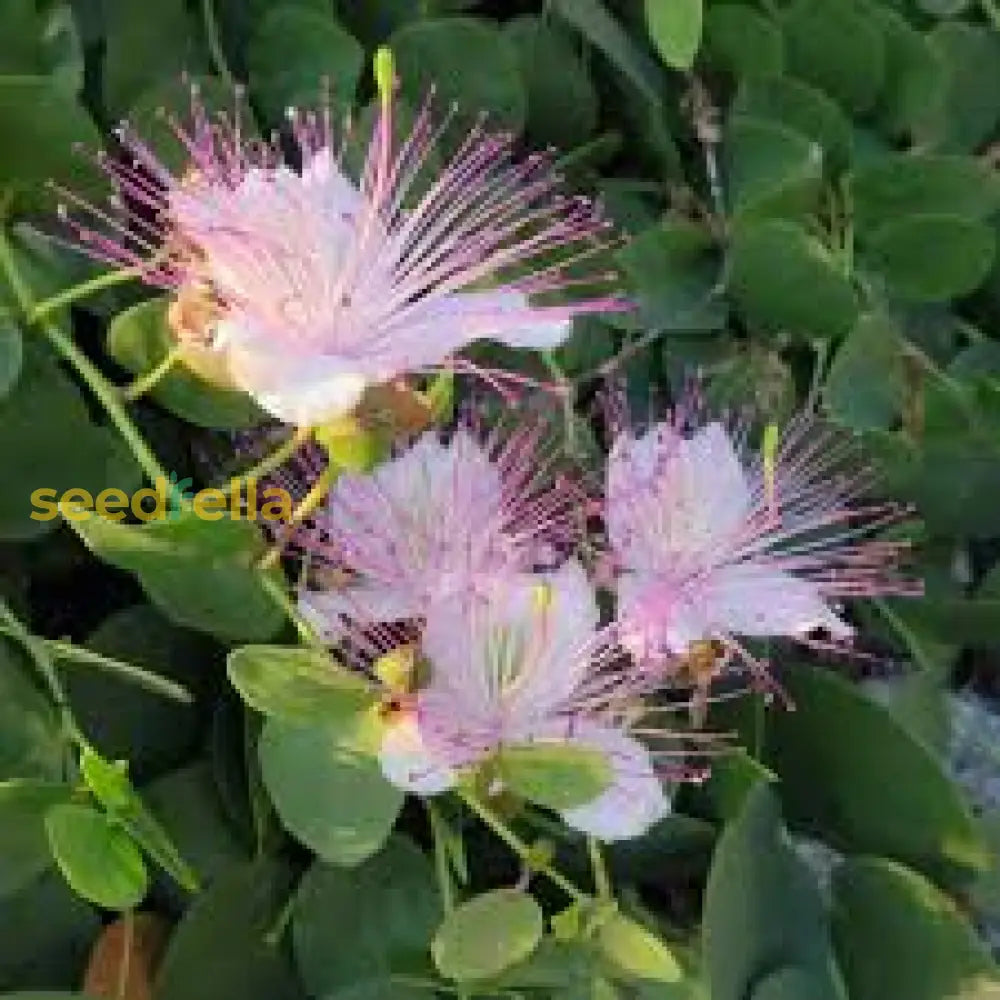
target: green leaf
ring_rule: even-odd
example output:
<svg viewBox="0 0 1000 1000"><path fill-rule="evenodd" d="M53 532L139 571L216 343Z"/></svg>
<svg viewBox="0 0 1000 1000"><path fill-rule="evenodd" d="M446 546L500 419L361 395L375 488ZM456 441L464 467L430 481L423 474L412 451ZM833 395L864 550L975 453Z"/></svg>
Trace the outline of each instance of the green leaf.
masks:
<svg viewBox="0 0 1000 1000"><path fill-rule="evenodd" d="M958 788L951 782L934 754L907 733L885 708L873 702L856 687L826 670L794 665L782 679L796 711L769 713L766 734L766 762L780 777L786 817L796 827L845 851L892 856L947 882L960 883L989 862L982 841Z"/></svg>
<svg viewBox="0 0 1000 1000"><path fill-rule="evenodd" d="M677 221L650 228L640 233L617 252L616 256L638 301L641 321L644 326L669 330L717 330L725 324L725 308L718 291L722 266L717 245L708 231L692 222Z"/></svg>
<svg viewBox="0 0 1000 1000"><path fill-rule="evenodd" d="M150 521L141 525L125 525L96 516L70 523L93 553L119 568L134 573L152 602L176 623L208 632L222 639L258 641L270 638L282 624L283 614L264 589L260 573L252 567L265 548L261 536L253 524L245 520L202 521L190 510L166 510L169 502L168 483L157 482L155 491L160 511L172 515L167 519Z"/></svg>
<svg viewBox="0 0 1000 1000"><path fill-rule="evenodd" d="M466 17L452 17L438 20L430 19L405 26L391 36L388 44L395 57L401 90L417 107L430 87L434 86L442 107L455 100L467 121L483 111L489 112L492 123L518 131L525 121L526 99L515 50L492 22Z"/></svg>
<svg viewBox="0 0 1000 1000"><path fill-rule="evenodd" d="M904 218L886 224L870 235L867 246L867 258L871 265L879 269L892 289L901 296L914 301L944 301L967 294L979 286L989 273L996 251L996 241L993 229L987 224L954 215L923 214Z"/></svg>
<svg viewBox="0 0 1000 1000"><path fill-rule="evenodd" d="M161 405L188 422L211 428L245 428L261 422L265 417L245 391L214 386L198 375L179 360L154 386L149 394ZM170 299L159 296L139 303L116 315L108 330L108 351L117 362L136 375L145 374L164 361L174 344L174 339L165 320Z"/></svg>
<svg viewBox="0 0 1000 1000"><path fill-rule="evenodd" d="M0 308L0 400L7 396L16 384L22 367L23 353L22 339L20 329L13 317L7 310Z"/></svg>
<svg viewBox="0 0 1000 1000"><path fill-rule="evenodd" d="M782 32L773 20L748 5L733 3L725 3L708 7L705 20L704 58L709 65L736 78L780 76L784 67L784 44Z"/></svg>
<svg viewBox="0 0 1000 1000"><path fill-rule="evenodd" d="M783 19L788 67L790 72L826 92L852 112L864 112L872 106L881 91L885 68L885 47L879 26L864 13L864 8L852 4L832 2L825 0L797 0L785 13Z"/></svg>
<svg viewBox="0 0 1000 1000"><path fill-rule="evenodd" d="M674 69L681 70L691 69L701 41L703 12L702 0L645 0L646 21L652 41L666 64Z"/></svg>
<svg viewBox="0 0 1000 1000"><path fill-rule="evenodd" d="M250 41L247 56L252 92L260 103L265 118L272 123L282 122L287 108L296 106L315 107L321 102L324 78L329 81L330 91L338 105L350 106L364 63L364 52L359 44L330 14L292 4L279 4L270 8Z"/></svg>
<svg viewBox="0 0 1000 1000"><path fill-rule="evenodd" d="M908 134L914 131L927 114L927 108L935 105L946 84L944 63L938 52L924 34L914 29L899 13L884 5L871 5L870 12L882 29L885 46L885 85L876 108L880 120L891 135Z"/></svg>
<svg viewBox="0 0 1000 1000"><path fill-rule="evenodd" d="M326 652L303 647L247 646L231 651L227 663L229 678L248 705L264 714L290 721L335 723L345 718L350 719L372 704L375 697L372 687L363 678L340 665Z"/></svg>
<svg viewBox="0 0 1000 1000"><path fill-rule="evenodd" d="M640 924L622 913L616 912L601 922L595 937L595 943L603 957L612 963L619 972L632 979L648 980L660 983L678 983L683 977L683 970L671 951L662 940Z"/></svg>
<svg viewBox="0 0 1000 1000"><path fill-rule="evenodd" d="M539 804L558 810L581 806L596 799L610 784L612 772L605 753L593 748L562 743L547 744L540 741L532 744L504 747L499 757L499 772L504 782L513 792Z"/></svg>
<svg viewBox="0 0 1000 1000"><path fill-rule="evenodd" d="M807 970L793 966L787 966L774 973L768 975L754 988L749 1000L824 1000L831 996L829 982Z"/></svg>
<svg viewBox="0 0 1000 1000"><path fill-rule="evenodd" d="M46 814L45 823L50 845L57 864L70 886L85 899L107 909L124 910L136 906L145 896L148 884L147 872L140 852L126 832L105 815L86 805L58 804L51 807Z"/></svg>
<svg viewBox="0 0 1000 1000"><path fill-rule="evenodd" d="M742 811L750 794L760 781L774 781L777 776L743 749L721 757L713 763L708 780L701 785L685 786L686 802L690 811L716 821L729 821L735 819Z"/></svg>
<svg viewBox="0 0 1000 1000"><path fill-rule="evenodd" d="M751 77L742 82L730 110L731 115L771 121L784 125L794 132L811 139L823 148L825 162L830 169L840 169L850 160L852 143L851 126L841 109L822 92L795 79L786 77L764 78Z"/></svg>
<svg viewBox="0 0 1000 1000"><path fill-rule="evenodd" d="M985 219L1000 208L1000 180L988 165L972 157L951 155L889 153L856 170L852 178L851 187L854 218L859 230L874 230L903 216L921 214L961 216L973 220Z"/></svg>
<svg viewBox="0 0 1000 1000"><path fill-rule="evenodd" d="M927 13L940 18L954 17L962 13L969 6L969 0L917 0L917 6Z"/></svg>
<svg viewBox="0 0 1000 1000"><path fill-rule="evenodd" d="M105 106L113 119L124 115L133 105L140 94L152 85L180 77L183 72L199 74L208 68L208 57L192 17L183 0L164 0L147 9L128 0L106 0L105 18L108 28L103 67L103 89Z"/></svg>
<svg viewBox="0 0 1000 1000"><path fill-rule="evenodd" d="M619 23L599 0L552 0L551 8L575 28L617 68L647 100L655 108L662 104L662 75L658 68L632 40Z"/></svg>
<svg viewBox="0 0 1000 1000"><path fill-rule="evenodd" d="M4 489L0 495L0 537L8 539L29 539L59 527L60 519L55 500L70 488L86 490L92 495L111 487L129 491L139 485L139 470L119 439L111 430L91 424L88 408L78 389L59 369L44 344L34 337L24 340L24 359L20 378L0 404L0 456L4 469ZM44 504L34 502L31 496L37 490L48 490ZM67 447L67 429L72 427L72 447Z"/></svg>
<svg viewBox="0 0 1000 1000"><path fill-rule="evenodd" d="M155 994L157 1000L302 1000L303 993L278 944L268 938L288 897L292 882L288 873L274 862L270 860L234 866L197 897L173 932L157 975Z"/></svg>
<svg viewBox="0 0 1000 1000"><path fill-rule="evenodd" d="M432 867L422 852L407 837L392 836L383 849L356 868L348 869L316 863L304 875L295 899L292 928L296 965L311 996L319 997L338 996L354 984L381 985L389 998L402 988L389 980L393 970L428 954L431 938L440 920L441 904ZM351 941L351 948L342 947L345 941Z"/></svg>
<svg viewBox="0 0 1000 1000"><path fill-rule="evenodd" d="M552 144L561 149L567 149L584 144L592 138L598 123L598 96L587 69L566 29L555 22L530 15L522 15L504 24L504 35L518 59L527 99L527 117L526 130L530 138L540 145Z"/></svg>
<svg viewBox="0 0 1000 1000"><path fill-rule="evenodd" d="M919 139L934 144L942 151L970 152L978 148L994 131L1000 116L1000 39L994 29L972 25L959 21L950 21L940 24L929 36L929 40L941 59L945 69L945 85L939 99L929 106L925 121L919 131Z"/></svg>
<svg viewBox="0 0 1000 1000"><path fill-rule="evenodd" d="M381 848L390 833L405 796L384 777L373 744L376 737L371 720L358 719L353 730L292 726L272 718L264 726L259 746L263 780L276 810L288 830L326 861L347 866L359 863Z"/></svg>
<svg viewBox="0 0 1000 1000"><path fill-rule="evenodd" d="M50 807L68 799L71 791L68 786L58 783L16 779L0 783L0 897L7 896L22 889L50 867L52 860L44 825L45 814Z"/></svg>
<svg viewBox="0 0 1000 1000"><path fill-rule="evenodd" d="M101 922L93 907L83 901L70 888L63 877L53 868L15 894L0 898L0 924L5 929L0 938L0 990L29 991L25 996L35 1000L32 990L73 989L79 985L81 970L85 967L88 953L101 930Z"/></svg>
<svg viewBox="0 0 1000 1000"><path fill-rule="evenodd" d="M0 160L0 190L7 189L31 197L26 204L51 208L51 196L41 190L49 180L61 183L81 195L97 195L104 192L96 167L87 165L73 146L80 143L93 150L100 147L100 136L89 116L74 99L56 86L50 78L38 76L0 76L0 139L6 152Z"/></svg>
<svg viewBox="0 0 1000 1000"><path fill-rule="evenodd" d="M823 394L826 409L835 420L854 430L888 428L896 422L905 399L906 385L902 345L898 332L886 316L878 313L868 313L861 316L853 329L839 347L827 371Z"/></svg>
<svg viewBox="0 0 1000 1000"><path fill-rule="evenodd" d="M435 964L442 975L460 982L487 979L498 974L529 957L539 945L543 934L543 914L537 903L528 894L512 889L499 889L485 893L465 902L445 917L433 940L431 951Z"/></svg>
<svg viewBox="0 0 1000 1000"><path fill-rule="evenodd" d="M905 997L909 1000L939 1000L944 997L987 998L1000 988L1000 977L987 949L951 900L915 871L883 858L850 858L836 869L834 879L834 936L852 1000L884 1000L888 997Z"/></svg>
<svg viewBox="0 0 1000 1000"><path fill-rule="evenodd" d="M780 124L734 115L726 130L723 151L724 168L727 180L728 198L732 213L736 217L791 214L799 214L809 210L816 201L822 174L823 160L821 147L810 139Z"/></svg>
<svg viewBox="0 0 1000 1000"><path fill-rule="evenodd" d="M42 780L60 780L62 775L66 744L55 708L33 681L31 667L23 651L10 640L3 637L0 641L0 778L36 778Z"/></svg>
<svg viewBox="0 0 1000 1000"><path fill-rule="evenodd" d="M749 320L769 330L785 329L805 335L835 337L845 335L853 326L857 315L858 305L851 283L836 267L828 251L802 228L793 222L782 220L752 221L736 229L730 249L730 290L739 308Z"/></svg>
<svg viewBox="0 0 1000 1000"><path fill-rule="evenodd" d="M847 1000L832 955L823 900L807 867L794 852L782 825L776 796L766 782L758 782L748 794L742 813L727 825L717 845L705 893L703 919L703 952L713 1000L744 1000L754 983L771 971L785 965L796 965L808 971L823 987L816 1000Z"/></svg>

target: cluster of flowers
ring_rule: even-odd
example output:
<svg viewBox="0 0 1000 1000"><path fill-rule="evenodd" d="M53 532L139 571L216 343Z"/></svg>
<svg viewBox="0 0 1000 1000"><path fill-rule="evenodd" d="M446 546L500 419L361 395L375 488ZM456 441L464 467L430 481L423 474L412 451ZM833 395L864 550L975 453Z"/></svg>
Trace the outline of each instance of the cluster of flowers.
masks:
<svg viewBox="0 0 1000 1000"><path fill-rule="evenodd" d="M541 457L542 435L530 427L485 436L463 427L444 437L430 431L369 475L342 475L299 542L308 560L325 565L327 586L301 592L302 613L330 640L375 655L399 643L401 621L417 639L421 670L401 684L380 753L386 777L407 790L431 796L504 749L543 742L579 746L604 755L612 780L592 801L564 811L568 824L606 840L638 835L668 811L663 777L677 774L697 734L656 724L655 695L666 686L688 686L703 703L710 682L723 672L743 672L770 684L767 670L743 642L760 636L845 642L852 633L833 603L842 597L913 590L897 573L900 546L872 537L900 511L864 505L865 473L845 475L845 445L804 415L754 455L739 432L686 404L643 432L615 431L601 489L583 490ZM628 308L612 275L588 265L608 249L607 224L594 202L559 195L560 179L548 155L514 156L515 137L475 125L443 168L421 181L454 116L435 127L428 99L407 138L396 142L392 86L383 81L371 141L357 182L343 168L346 136L335 134L328 113L291 113L286 132L265 143L244 136L241 116L210 118L194 97L191 129L172 123L191 163L178 177L129 129L119 131L120 150L99 159L117 188L107 211L70 198L88 214L64 212L77 242L98 258L135 269L148 283L175 293L169 319L180 346L283 421L308 428L353 411L368 386L443 369L479 371L457 353L483 336L517 347L552 348L567 338L573 317ZM616 615L602 622L596 590L616 597ZM592 523L600 523L598 551L581 546Z"/></svg>

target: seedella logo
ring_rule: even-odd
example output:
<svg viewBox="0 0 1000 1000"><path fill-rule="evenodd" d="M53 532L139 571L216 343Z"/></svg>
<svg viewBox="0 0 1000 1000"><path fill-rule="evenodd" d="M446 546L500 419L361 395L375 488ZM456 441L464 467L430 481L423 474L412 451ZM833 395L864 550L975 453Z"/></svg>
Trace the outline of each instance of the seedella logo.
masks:
<svg viewBox="0 0 1000 1000"><path fill-rule="evenodd" d="M129 496L124 490L113 488L105 489L95 496L85 489L71 488L59 495L56 489L40 488L31 493L31 520L48 521L60 516L72 521L87 521L94 515L112 521L123 521L130 511L135 519L145 522L173 520L192 516L200 520L217 521L225 518L255 520L286 521L291 519L294 505L289 492L275 485L258 489L258 480L234 478L223 488L208 488L195 491L191 477L179 478L175 472L168 477L157 477L152 486L139 489Z"/></svg>

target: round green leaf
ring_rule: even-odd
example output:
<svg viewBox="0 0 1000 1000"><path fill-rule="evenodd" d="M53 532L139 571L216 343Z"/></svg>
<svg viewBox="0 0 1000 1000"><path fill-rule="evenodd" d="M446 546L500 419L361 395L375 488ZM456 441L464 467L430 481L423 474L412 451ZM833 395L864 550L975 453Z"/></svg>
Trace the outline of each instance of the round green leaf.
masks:
<svg viewBox="0 0 1000 1000"><path fill-rule="evenodd" d="M252 566L263 550L263 539L254 524L245 520L202 521L190 510L170 509L169 484L158 482L154 488L165 516L140 525L113 522L96 515L70 524L92 552L119 568L134 573L152 602L177 624L203 630L227 640L259 641L269 639L283 624L283 613L264 588L260 573Z"/></svg>
<svg viewBox="0 0 1000 1000"><path fill-rule="evenodd" d="M282 122L287 108L297 106L314 107L321 101L324 80L328 80L335 103L346 106L351 103L364 63L364 52L358 42L327 13L293 4L280 4L270 8L250 41L247 57L252 91L270 122Z"/></svg>
<svg viewBox="0 0 1000 1000"><path fill-rule="evenodd" d="M704 57L712 67L726 72L735 78L780 76L784 66L784 45L782 32L773 20L748 5L733 3L724 3L709 7L705 21Z"/></svg>
<svg viewBox="0 0 1000 1000"><path fill-rule="evenodd" d="M943 301L967 294L979 286L989 273L996 251L996 241L993 229L987 224L953 215L933 215L927 214L907 217L888 223L871 235L868 244L868 258L882 273L891 287L902 296L917 301Z"/></svg>
<svg viewBox="0 0 1000 1000"><path fill-rule="evenodd" d="M499 889L478 896L464 903L447 915L434 938L431 950L435 964L442 975L460 982L487 979L528 958L540 943L543 933L543 914L537 903L528 894L512 889Z"/></svg>
<svg viewBox="0 0 1000 1000"><path fill-rule="evenodd" d="M824 393L826 408L833 418L854 430L886 428L895 423L905 398L906 388L903 351L898 332L885 316L874 312L862 316L838 349L827 371Z"/></svg>
<svg viewBox="0 0 1000 1000"><path fill-rule="evenodd" d="M371 745L372 736L360 721L353 731L320 727L294 727L272 718L265 725L260 739L259 752L264 784L279 815L287 829L323 859L335 864L355 865L380 849L389 835L403 802L404 794L386 780Z"/></svg>
<svg viewBox="0 0 1000 1000"><path fill-rule="evenodd" d="M280 948L268 939L293 886L288 871L269 859L258 863L234 865L217 878L207 890L196 897L173 932L157 975L155 994L158 1000L302 1000L302 989Z"/></svg>
<svg viewBox="0 0 1000 1000"><path fill-rule="evenodd" d="M703 12L703 0L645 0L646 23L653 43L667 65L678 70L687 70L692 66L701 41Z"/></svg>
<svg viewBox="0 0 1000 1000"><path fill-rule="evenodd" d="M738 306L748 319L770 330L786 329L806 335L833 337L841 336L851 330L857 315L858 305L850 280L836 268L829 254L821 244L795 223L781 219L749 223L736 229L730 249L730 290Z"/></svg>
<svg viewBox="0 0 1000 1000"><path fill-rule="evenodd" d="M609 786L612 776L611 767L606 755L597 749L563 743L540 742L527 745L504 747L499 757L499 773L503 781L513 792L539 804L558 810L581 806L596 799Z"/></svg>
<svg viewBox="0 0 1000 1000"><path fill-rule="evenodd" d="M847 1000L836 975L831 954L824 903L811 873L793 850L782 825L777 798L767 782L757 782L747 796L742 812L727 825L715 849L705 894L703 918L703 952L713 1000L744 1000L752 984L775 968L790 964L802 967L824 984L823 1000Z"/></svg>
<svg viewBox="0 0 1000 1000"><path fill-rule="evenodd" d="M962 216L971 219L984 219L1000 208L1000 179L988 165L972 157L949 155L889 153L858 169L853 175L851 188L854 217L859 229L874 230L888 223L900 220L900 216L919 214Z"/></svg>
<svg viewBox="0 0 1000 1000"><path fill-rule="evenodd" d="M851 112L863 112L870 108L878 96L883 83L885 66L885 49L882 34L877 23L867 15L862 7L844 3L831 3L826 0L797 0L785 13L783 21L788 66L791 73L816 86L832 96Z"/></svg>
<svg viewBox="0 0 1000 1000"><path fill-rule="evenodd" d="M26 780L13 780L0 783L0 896L6 896L23 888L49 867L52 861L44 825L44 817L50 807L68 799L71 790L67 785Z"/></svg>
<svg viewBox="0 0 1000 1000"><path fill-rule="evenodd" d="M248 705L264 714L278 717L286 720L334 724L342 720L349 720L375 702L372 687L360 676L345 669L324 652L304 647L246 646L234 650L228 655L227 668L230 679Z"/></svg>
<svg viewBox="0 0 1000 1000"><path fill-rule="evenodd" d="M518 58L527 98L527 133L539 145L551 144L564 149L580 145L590 140L597 126L599 106L597 94L586 67L565 29L558 30L559 24L531 15L523 15L504 24L504 35Z"/></svg>
<svg viewBox="0 0 1000 1000"><path fill-rule="evenodd" d="M780 124L734 115L727 128L723 150L729 202L733 214L738 216L799 214L810 209L816 200L822 174L822 148L812 140Z"/></svg>
<svg viewBox="0 0 1000 1000"><path fill-rule="evenodd" d="M22 367L23 352L22 339L20 330L10 313L0 307L0 399L8 395L16 383Z"/></svg>
<svg viewBox="0 0 1000 1000"><path fill-rule="evenodd" d="M433 85L441 108L453 101L458 103L460 111L468 120L483 111L490 112L491 121L517 131L525 121L526 101L516 54L507 40L491 22L465 17L451 17L438 20L430 19L404 26L391 37L388 44L395 56L401 90L416 107Z"/></svg>
<svg viewBox="0 0 1000 1000"><path fill-rule="evenodd" d="M888 997L904 997L908 1000L939 1000L944 997L988 998L1000 992L1000 975L986 947L952 901L918 873L884 858L850 858L837 868L834 877L834 938L852 1000L884 1000Z"/></svg>
<svg viewBox="0 0 1000 1000"><path fill-rule="evenodd" d="M730 114L779 123L796 133L811 139L822 147L826 164L832 168L841 169L850 158L852 142L851 127L842 110L824 93L793 78L785 77L764 78L748 77L741 84L730 110Z"/></svg>
<svg viewBox="0 0 1000 1000"><path fill-rule="evenodd" d="M0 190L9 189L26 193L33 190L35 203L51 205L49 197L40 190L47 181L56 180L82 194L100 195L103 188L97 168L88 164L73 147L80 143L92 150L100 148L100 137L90 117L72 96L59 89L50 78L39 76L0 76L0 138L6 151L0 162Z"/></svg>
<svg viewBox="0 0 1000 1000"><path fill-rule="evenodd" d="M792 666L782 680L796 711L771 713L768 717L765 761L780 777L785 810L789 823L848 852L878 854L901 859L935 877L961 881L988 863L984 845L959 791L948 778L934 754L909 735L888 710L869 699L856 686L830 672L806 666Z"/></svg>
<svg viewBox="0 0 1000 1000"><path fill-rule="evenodd" d="M390 980L392 972L417 956L426 956L433 933L440 920L441 904L432 867L424 854L407 838L393 835L382 850L356 868L348 869L317 863L308 870L300 884L294 905L293 938L297 968L311 996L339 996L353 985L365 983L384 988L386 997L395 997L402 988Z"/></svg>
<svg viewBox="0 0 1000 1000"><path fill-rule="evenodd" d="M148 879L142 855L127 833L103 814L88 806L58 803L47 811L45 823L50 845L57 864L70 886L84 898L104 908L118 910L130 909L139 903L146 894Z"/></svg>
<svg viewBox="0 0 1000 1000"><path fill-rule="evenodd" d="M596 937L596 943L602 955L627 977L666 983L677 983L683 978L683 971L670 949L656 936L640 924L621 913L614 913L600 924Z"/></svg>
<svg viewBox="0 0 1000 1000"><path fill-rule="evenodd" d="M188 422L211 428L245 428L262 421L265 417L248 395L240 390L216 387L197 375L182 362L178 363L154 385L150 394L158 403ZM149 372L164 360L175 342L165 321L169 300L163 297L146 300L127 309L114 318L108 330L107 350L121 365L137 375Z"/></svg>

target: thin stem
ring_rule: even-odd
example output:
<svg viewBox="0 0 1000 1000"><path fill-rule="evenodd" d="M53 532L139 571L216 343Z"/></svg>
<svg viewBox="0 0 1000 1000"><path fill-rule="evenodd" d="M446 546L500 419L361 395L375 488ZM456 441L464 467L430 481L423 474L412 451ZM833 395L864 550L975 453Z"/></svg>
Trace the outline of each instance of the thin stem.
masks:
<svg viewBox="0 0 1000 1000"><path fill-rule="evenodd" d="M313 512L323 501L328 491L334 475L333 469L328 467L320 475L312 487L293 512L289 521L284 527L286 537L294 527L299 524ZM259 563L259 567L263 570L271 569L280 560L282 545L279 541L268 551Z"/></svg>
<svg viewBox="0 0 1000 1000"><path fill-rule="evenodd" d="M139 276L139 272L134 268L124 268L103 273L94 278L66 289L34 305L27 317L30 322L36 322L58 310L106 289L132 280Z"/></svg>
<svg viewBox="0 0 1000 1000"><path fill-rule="evenodd" d="M171 348L160 362L147 372L137 377L126 387L121 390L123 398L129 402L134 401L154 388L170 371L176 364L180 358L182 351L180 346L175 345Z"/></svg>
<svg viewBox="0 0 1000 1000"><path fill-rule="evenodd" d="M5 273L22 312L28 321L39 327L62 357L70 363L101 403L148 479L155 482L160 477L169 481L167 472L150 449L126 410L119 390L111 384L74 342L57 324L44 317L38 319L32 318L36 307L30 290L19 270L7 233L0 229L0 268Z"/></svg>
<svg viewBox="0 0 1000 1000"><path fill-rule="evenodd" d="M442 897L443 910L446 917L455 909L454 883L451 874L446 843L447 827L444 819L437 808L431 800L427 800L426 804L434 845L435 865L438 882Z"/></svg>
<svg viewBox="0 0 1000 1000"><path fill-rule="evenodd" d="M524 862L534 866L575 901L583 903L590 902L590 897L571 882L560 872L550 864L539 866L538 861L530 847L490 809L484 803L469 792L460 790L459 794L465 804Z"/></svg>
<svg viewBox="0 0 1000 1000"><path fill-rule="evenodd" d="M212 0L202 0L202 11L205 34L210 54L215 68L221 78L228 87L233 88L237 87L237 82L229 66L222 47Z"/></svg>
<svg viewBox="0 0 1000 1000"><path fill-rule="evenodd" d="M70 741L82 744L86 742L73 716L68 697L60 679L54 663L44 643L32 634L13 611L5 600L0 596L0 619L5 625L4 631L11 636L21 645L31 658L48 689L60 715L64 734Z"/></svg>
<svg viewBox="0 0 1000 1000"><path fill-rule="evenodd" d="M600 900L611 900L613 896L610 879L599 841L591 836L587 836L588 851L594 875L596 892Z"/></svg>
<svg viewBox="0 0 1000 1000"><path fill-rule="evenodd" d="M298 427L295 432L275 450L249 469L243 472L220 487L224 495L228 496L237 488L252 480L258 480L281 466L309 441L312 434L312 427Z"/></svg>
<svg viewBox="0 0 1000 1000"><path fill-rule="evenodd" d="M269 570L260 570L260 581L263 588L277 605L282 608L295 628L301 640L307 645L314 646L318 645L318 640L312 628L299 611L296 605L282 585Z"/></svg>
<svg viewBox="0 0 1000 1000"><path fill-rule="evenodd" d="M573 383L567 376L559 364L551 350L542 350L541 355L544 364L559 386L559 392L562 405L564 428L564 434L566 441L566 447L569 454L575 456L577 444L575 410L575 391Z"/></svg>
<svg viewBox="0 0 1000 1000"><path fill-rule="evenodd" d="M39 642L43 643L55 659L88 664L153 693L182 704L192 704L195 700L192 694L183 686L173 681L133 664L105 656L67 641L39 638Z"/></svg>

